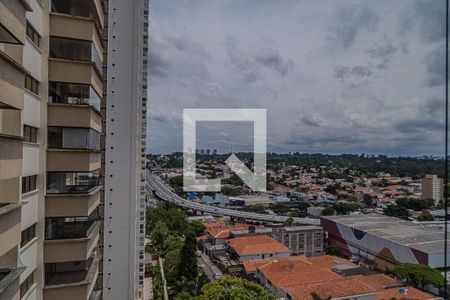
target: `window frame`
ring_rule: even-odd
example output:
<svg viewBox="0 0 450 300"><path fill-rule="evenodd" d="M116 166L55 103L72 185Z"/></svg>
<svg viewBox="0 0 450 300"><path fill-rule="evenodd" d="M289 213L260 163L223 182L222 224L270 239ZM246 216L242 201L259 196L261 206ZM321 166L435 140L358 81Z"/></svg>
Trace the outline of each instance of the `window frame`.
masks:
<svg viewBox="0 0 450 300"><path fill-rule="evenodd" d="M35 270L33 270L30 274L20 285L20 298L21 300L35 283L35 275L34 277Z"/></svg>
<svg viewBox="0 0 450 300"><path fill-rule="evenodd" d="M24 88L28 91L36 95L39 95L39 81L29 75L25 75Z"/></svg>
<svg viewBox="0 0 450 300"><path fill-rule="evenodd" d="M26 24L26 35L39 50L40 48L41 40L41 36L30 22L27 21Z"/></svg>
<svg viewBox="0 0 450 300"><path fill-rule="evenodd" d="M23 137L25 138L25 142L32 143L37 143L38 137L38 128L36 127L24 124L23 127ZM29 133L29 134L26 133L30 132Z"/></svg>
<svg viewBox="0 0 450 300"><path fill-rule="evenodd" d="M22 179L22 184L21 186L22 194L24 194L38 190L37 189L37 175L32 175L28 176L23 176Z"/></svg>
<svg viewBox="0 0 450 300"><path fill-rule="evenodd" d="M36 224L38 223L34 223L21 232L21 238L20 247L22 248L25 246L36 237Z"/></svg>

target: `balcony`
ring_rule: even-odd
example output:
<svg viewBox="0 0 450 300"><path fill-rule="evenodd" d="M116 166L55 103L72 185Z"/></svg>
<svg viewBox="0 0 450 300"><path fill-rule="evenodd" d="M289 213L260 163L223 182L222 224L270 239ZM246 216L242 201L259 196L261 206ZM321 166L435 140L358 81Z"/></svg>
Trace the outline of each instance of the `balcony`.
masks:
<svg viewBox="0 0 450 300"><path fill-rule="evenodd" d="M94 62L76 60L72 60L56 58L49 58L49 81L56 82L75 83L80 84L91 85L95 90L98 94L102 95L102 87L103 85L101 75L96 69Z"/></svg>
<svg viewBox="0 0 450 300"><path fill-rule="evenodd" d="M93 42L99 53L103 53L103 48L100 36L101 33L97 30L97 27L94 20L70 15L55 13L50 13L50 35L53 36L64 37L81 40L85 40Z"/></svg>
<svg viewBox="0 0 450 300"><path fill-rule="evenodd" d="M46 190L47 194L84 194L89 193L95 188L99 186L99 171L98 170L91 172L47 172L47 185Z"/></svg>
<svg viewBox="0 0 450 300"><path fill-rule="evenodd" d="M84 105L62 104L58 104L48 103L48 126L73 127L77 127L92 128L98 132L102 132L102 118L99 112L91 106Z"/></svg>
<svg viewBox="0 0 450 300"><path fill-rule="evenodd" d="M26 11L33 11L27 1L0 1L0 22L5 29L12 35L17 39L20 44L24 44L26 36L25 33L25 17Z"/></svg>
<svg viewBox="0 0 450 300"><path fill-rule="evenodd" d="M73 194L69 193L65 194L46 194L46 202L45 209L47 217L63 217L61 216L69 217L88 216L97 208L100 203L100 195L101 187L98 186L93 188L85 193L79 193Z"/></svg>
<svg viewBox="0 0 450 300"><path fill-rule="evenodd" d="M0 180L13 178L16 177L21 176L22 170L22 163L23 139L20 137L0 134Z"/></svg>
<svg viewBox="0 0 450 300"><path fill-rule="evenodd" d="M101 101L100 97L96 91L90 85L76 84L56 82L49 82L49 92L48 103L60 103L76 105L84 105L93 106L99 112L101 108Z"/></svg>
<svg viewBox="0 0 450 300"><path fill-rule="evenodd" d="M92 253L97 246L99 238L99 221L87 221L85 222L68 222L61 225L50 225L46 230L46 239L44 245L44 259L45 263L56 263L72 261L80 261L89 259Z"/></svg>
<svg viewBox="0 0 450 300"><path fill-rule="evenodd" d="M5 108L22 110L24 107L24 92L23 92L25 76L24 75L24 70L20 65L0 51L0 64L2 67L2 72L0 78L0 108Z"/></svg>
<svg viewBox="0 0 450 300"><path fill-rule="evenodd" d="M62 299L67 300L89 300L93 292L98 275L100 256L94 253L93 257L86 261L71 262L65 263L55 263L45 264L45 276L44 299L49 300L58 300Z"/></svg>
<svg viewBox="0 0 450 300"><path fill-rule="evenodd" d="M0 203L0 257L1 257L8 253L10 250L15 248L20 243L21 233L20 223L21 221L21 206L20 202L14 202L12 203Z"/></svg>
<svg viewBox="0 0 450 300"><path fill-rule="evenodd" d="M20 274L25 270L24 266L19 268L0 269L0 299L16 300L20 300Z"/></svg>
<svg viewBox="0 0 450 300"><path fill-rule="evenodd" d="M94 20L99 28L103 28L104 24L104 17L103 8L101 4L100 0L53 0L51 9L52 13L56 13L85 18L89 19Z"/></svg>
<svg viewBox="0 0 450 300"><path fill-rule="evenodd" d="M92 150L83 150L61 149L47 149L47 171L52 172L58 172L71 171L69 172L93 171L99 169L101 166L101 152L92 152Z"/></svg>

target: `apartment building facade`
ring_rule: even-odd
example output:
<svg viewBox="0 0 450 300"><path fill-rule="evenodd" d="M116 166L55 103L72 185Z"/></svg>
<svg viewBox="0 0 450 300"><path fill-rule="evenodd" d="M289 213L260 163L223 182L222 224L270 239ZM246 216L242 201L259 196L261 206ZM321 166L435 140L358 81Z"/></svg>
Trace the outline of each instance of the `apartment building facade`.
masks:
<svg viewBox="0 0 450 300"><path fill-rule="evenodd" d="M107 25L108 0L1 0L0 5L0 291L0 299L102 299L111 299L103 295L103 274L104 203L112 203L104 196L105 157L106 134L106 63L108 38ZM139 98L128 98L127 102L139 103L136 109L140 122L135 124L140 138L145 134L141 109L145 100L140 93ZM135 226L136 232L142 227L136 223L141 215L136 205L135 213L121 216ZM144 22L134 25L143 40L141 45L146 45L147 37L144 29L149 23ZM148 13L148 2L139 1L143 20ZM146 145L136 138L139 147L132 150L138 158ZM141 89L146 88L146 69L142 68L140 77ZM140 256L139 235L135 234L135 238L136 263ZM130 282L138 284L139 273L130 273ZM141 184L140 168L132 180ZM128 249L128 245L113 244L115 248ZM146 64L142 47L140 65ZM129 118L116 112L115 118ZM142 196L138 185L138 198ZM137 262L135 272L141 267ZM136 299L132 296L120 299Z"/></svg>

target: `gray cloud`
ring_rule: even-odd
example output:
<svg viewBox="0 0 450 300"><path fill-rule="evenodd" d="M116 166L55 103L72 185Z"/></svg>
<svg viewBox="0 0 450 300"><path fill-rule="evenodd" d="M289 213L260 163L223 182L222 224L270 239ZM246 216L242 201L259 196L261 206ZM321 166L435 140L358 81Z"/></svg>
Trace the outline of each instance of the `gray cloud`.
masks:
<svg viewBox="0 0 450 300"><path fill-rule="evenodd" d="M445 46L441 44L441 46L425 55L424 62L428 73L428 77L426 79L426 83L431 87L437 86L445 84Z"/></svg>
<svg viewBox="0 0 450 300"><path fill-rule="evenodd" d="M359 31L362 30L369 32L373 31L377 28L380 18L373 10L365 6L359 5L339 5L336 14L337 22L329 27L326 39L333 47L337 46L346 49L352 46L356 38Z"/></svg>
<svg viewBox="0 0 450 300"><path fill-rule="evenodd" d="M150 48L149 111L149 151L157 153L182 150L182 108L226 107L235 108L266 108L268 113L268 149L278 151L342 153L431 154L442 154L443 120L443 79L442 48L441 11L442 0L425 1L403 0L348 0L332 1L302 0L272 1L268 0L224 1L189 0L153 0L151 9L152 19ZM200 140L224 144L228 150L230 143L245 144L248 140L246 130L226 126L208 131Z"/></svg>
<svg viewBox="0 0 450 300"><path fill-rule="evenodd" d="M289 59L285 61L282 57L275 41L271 38L266 36L259 40L256 46L256 50L246 50L242 42L236 36L228 35L225 39L224 46L229 56L233 68L233 72L239 74L244 81L244 82L251 83L264 79L264 69L270 69L282 76L286 75L294 69L295 65L293 61Z"/></svg>

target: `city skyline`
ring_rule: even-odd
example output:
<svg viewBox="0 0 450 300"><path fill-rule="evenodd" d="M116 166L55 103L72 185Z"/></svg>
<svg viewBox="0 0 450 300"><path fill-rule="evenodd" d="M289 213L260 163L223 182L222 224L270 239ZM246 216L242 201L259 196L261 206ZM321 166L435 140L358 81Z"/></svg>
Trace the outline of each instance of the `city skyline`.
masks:
<svg viewBox="0 0 450 300"><path fill-rule="evenodd" d="M155 1L151 2L152 50L150 54L150 89L152 93L152 109L149 114L149 153L171 153L182 149L181 109L195 107L266 108L268 117L268 151L336 154L345 153L361 153L416 156L423 155L443 156L444 122L444 56L445 2L438 0L431 3L424 1L357 1L324 2L320 4L309 1L285 1L278 3L263 1L216 1L205 3L201 1ZM245 136L247 131L226 126L212 125L198 141L199 147L227 151L233 143L238 151L251 151L251 137Z"/></svg>

